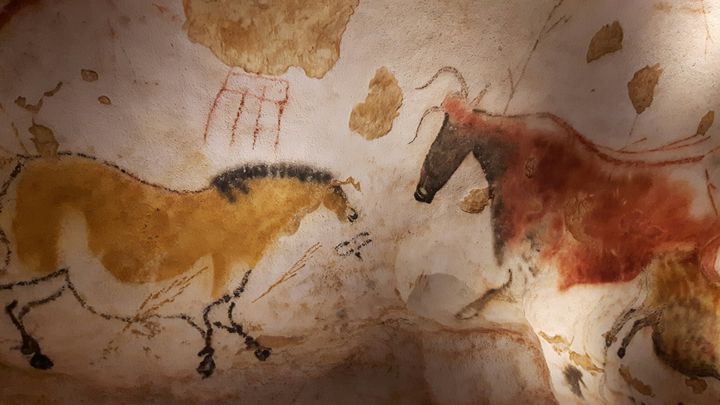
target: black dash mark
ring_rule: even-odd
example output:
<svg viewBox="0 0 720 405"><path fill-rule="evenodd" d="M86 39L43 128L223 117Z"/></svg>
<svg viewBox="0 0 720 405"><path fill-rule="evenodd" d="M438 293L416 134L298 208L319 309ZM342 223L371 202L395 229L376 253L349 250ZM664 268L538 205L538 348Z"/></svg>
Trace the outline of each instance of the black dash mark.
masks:
<svg viewBox="0 0 720 405"><path fill-rule="evenodd" d="M335 250L338 255L343 256L355 255L358 259L362 260L361 251L364 247L368 245L373 241L370 237L370 234L367 232L362 232L354 236L351 240L344 241L335 246Z"/></svg>

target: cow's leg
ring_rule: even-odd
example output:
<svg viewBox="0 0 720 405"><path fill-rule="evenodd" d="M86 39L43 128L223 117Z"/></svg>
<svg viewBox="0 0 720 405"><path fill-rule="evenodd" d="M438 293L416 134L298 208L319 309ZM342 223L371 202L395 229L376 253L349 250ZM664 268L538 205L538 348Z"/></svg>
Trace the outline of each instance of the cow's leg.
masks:
<svg viewBox="0 0 720 405"><path fill-rule="evenodd" d="M456 319L463 320L473 318L479 314L488 302L505 292L512 282L512 272L508 270L509 276L508 281L499 287L487 290L481 297L467 305L455 314Z"/></svg>
<svg viewBox="0 0 720 405"><path fill-rule="evenodd" d="M215 326L228 332L237 334L242 337L247 348L253 350L256 357L261 361L265 361L271 354L273 349L260 345L256 339L245 332L241 324L234 321L233 314L236 305L236 301L230 303L227 314L229 325L225 325L220 322L214 322ZM233 292L233 299L239 298L244 291L252 270L248 270L245 274L240 285Z"/></svg>
<svg viewBox="0 0 720 405"><path fill-rule="evenodd" d="M620 358L624 357L626 353L626 349L637 332L645 327L650 326L656 325L659 321L660 317L662 313L662 310L657 310L642 318L635 321L631 329L628 333L623 339L617 353Z"/></svg>

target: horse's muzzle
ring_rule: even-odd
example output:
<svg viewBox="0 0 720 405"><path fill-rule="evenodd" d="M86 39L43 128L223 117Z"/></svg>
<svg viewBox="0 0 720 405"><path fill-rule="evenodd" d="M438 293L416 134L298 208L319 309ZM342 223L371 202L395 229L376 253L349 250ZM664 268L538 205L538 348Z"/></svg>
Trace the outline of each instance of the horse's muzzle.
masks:
<svg viewBox="0 0 720 405"><path fill-rule="evenodd" d="M353 222L358 219L358 215L359 216L356 210L352 208L350 208L350 213L347 217L349 221L349 222Z"/></svg>
<svg viewBox="0 0 720 405"><path fill-rule="evenodd" d="M417 187L414 196L417 201L429 204L431 203L434 197L434 194L429 193L422 187Z"/></svg>

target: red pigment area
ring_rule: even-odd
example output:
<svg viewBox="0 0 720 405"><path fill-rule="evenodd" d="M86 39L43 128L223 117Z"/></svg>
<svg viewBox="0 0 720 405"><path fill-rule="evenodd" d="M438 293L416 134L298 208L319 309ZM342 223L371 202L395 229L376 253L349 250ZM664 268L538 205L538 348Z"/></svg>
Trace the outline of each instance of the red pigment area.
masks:
<svg viewBox="0 0 720 405"><path fill-rule="evenodd" d="M471 132L477 136L497 137L512 146L513 156L507 163L507 169L495 185L496 196L502 200L502 209L494 224L509 231L506 246L511 248L530 236L542 245L540 261L555 263L560 273L560 289L564 290L574 285L627 281L637 276L655 256L679 249L693 250L703 257L711 252L699 254L705 245L712 246L718 223L717 215L710 213L701 219L690 214L692 190L688 183L670 180L658 166L685 163L687 161L655 162L645 165L643 161L617 161L599 152L597 147L572 129L564 126L549 130L528 129L522 118L494 117L473 111L460 100L450 98L442 103L452 122L464 132Z"/></svg>

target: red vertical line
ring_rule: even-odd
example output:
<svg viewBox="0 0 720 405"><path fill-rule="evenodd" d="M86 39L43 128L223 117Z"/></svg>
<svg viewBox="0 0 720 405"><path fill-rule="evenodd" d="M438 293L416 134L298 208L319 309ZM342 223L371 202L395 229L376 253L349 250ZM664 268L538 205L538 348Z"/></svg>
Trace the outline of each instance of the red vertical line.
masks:
<svg viewBox="0 0 720 405"><path fill-rule="evenodd" d="M284 91L284 98L276 103L278 107L278 115L276 133L276 138L274 148L276 151L279 144L279 139L281 127L281 121L284 109L288 101L289 95L288 97L289 82L282 80L285 86Z"/></svg>
<svg viewBox="0 0 720 405"><path fill-rule="evenodd" d="M247 93L243 93L241 97L241 101L239 106L237 110L236 116L232 127L230 146L234 144L236 138L236 134L237 124L243 109L245 100L245 97Z"/></svg>
<svg viewBox="0 0 720 405"><path fill-rule="evenodd" d="M213 114L216 108L220 98L223 92L225 91L227 83L231 74L232 70L230 70L227 75L220 90L217 94L215 98L207 118L203 138L204 142L207 142L208 132L210 121Z"/></svg>
<svg viewBox="0 0 720 405"><path fill-rule="evenodd" d="M279 144L279 140L281 125L281 120L287 100L283 100L283 101L278 102L278 115L276 133L276 138L274 146L276 150Z"/></svg>
<svg viewBox="0 0 720 405"><path fill-rule="evenodd" d="M255 124L255 128L253 134L253 142L252 147L254 150L256 142L260 127L259 126L259 121L262 114L262 110L263 104L265 100L266 88L264 85L261 96L258 99L260 103L257 114Z"/></svg>

